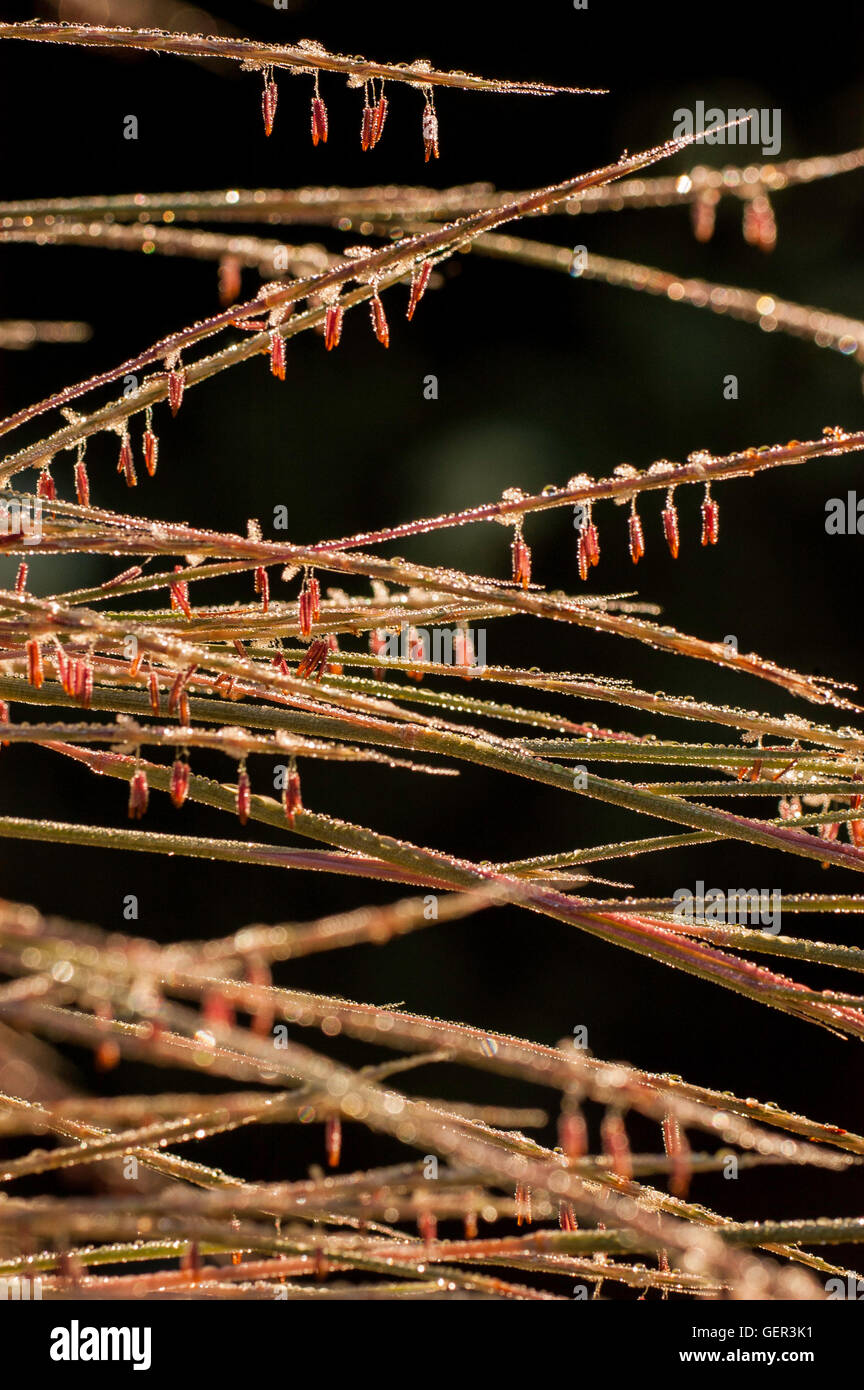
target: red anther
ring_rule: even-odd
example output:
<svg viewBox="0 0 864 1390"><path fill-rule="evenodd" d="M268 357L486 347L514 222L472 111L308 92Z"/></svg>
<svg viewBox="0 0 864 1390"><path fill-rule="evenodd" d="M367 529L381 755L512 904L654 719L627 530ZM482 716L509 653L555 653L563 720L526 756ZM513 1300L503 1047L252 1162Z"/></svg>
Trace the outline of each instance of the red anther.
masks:
<svg viewBox="0 0 864 1390"><path fill-rule="evenodd" d="M171 367L168 373L168 400L172 416L176 416L182 403L185 389L185 371L182 367L176 368Z"/></svg>
<svg viewBox="0 0 864 1390"><path fill-rule="evenodd" d="M128 675L130 679L135 679L137 675L143 660L143 653L139 651L130 661L128 669Z"/></svg>
<svg viewBox="0 0 864 1390"><path fill-rule="evenodd" d="M185 689L181 691L179 703L178 716L180 723L188 727L191 722L189 700L187 693Z"/></svg>
<svg viewBox="0 0 864 1390"><path fill-rule="evenodd" d="M260 595L262 603L262 609L265 614L269 609L269 577L266 568L262 567L256 567L254 574L254 586L256 594Z"/></svg>
<svg viewBox="0 0 864 1390"><path fill-rule="evenodd" d="M149 798L149 790L146 772L140 768L135 771L130 782L130 789L128 813L130 819L141 819L147 809Z"/></svg>
<svg viewBox="0 0 864 1390"><path fill-rule="evenodd" d="M170 584L171 605L172 611L181 611L186 618L191 619L193 615L189 600L189 594L188 583L182 579ZM174 573L181 572L183 567L179 565L174 565Z"/></svg>
<svg viewBox="0 0 864 1390"><path fill-rule="evenodd" d="M326 666L329 650L329 644L326 638L318 638L312 642L298 665L296 674L301 678L308 678L314 674L319 683Z"/></svg>
<svg viewBox="0 0 864 1390"><path fill-rule="evenodd" d="M342 306L338 304L331 304L327 309L325 319L325 347L329 351L339 344L341 337L343 314Z"/></svg>
<svg viewBox="0 0 864 1390"><path fill-rule="evenodd" d="M670 493L669 493L662 515L664 533L671 556L677 559L679 554L679 533L678 514Z"/></svg>
<svg viewBox="0 0 864 1390"><path fill-rule="evenodd" d="M312 98L311 115L311 128L313 145L317 146L320 141L326 144L328 136L328 120L326 107L321 97L317 95Z"/></svg>
<svg viewBox="0 0 864 1390"><path fill-rule="evenodd" d="M251 782L244 764L241 764L238 773L238 779L236 799L236 809L241 825L245 825L249 818L251 807Z"/></svg>
<svg viewBox="0 0 864 1390"><path fill-rule="evenodd" d="M768 197L763 194L758 194L745 202L743 214L743 235L746 242L765 252L771 252L776 245L777 235L776 223L772 206Z"/></svg>
<svg viewBox="0 0 864 1390"><path fill-rule="evenodd" d="M83 458L79 458L76 462L74 468L74 477L77 502L82 506L89 506L90 499L89 482L86 464Z"/></svg>
<svg viewBox="0 0 864 1390"><path fill-rule="evenodd" d="M16 593L22 593L26 591L26 587L28 572L28 564L25 562L21 562L18 568L14 587Z"/></svg>
<svg viewBox="0 0 864 1390"><path fill-rule="evenodd" d="M473 1240L477 1238L478 1232L478 1220L476 1212L472 1211L466 1213L463 1219L463 1224L464 1236L466 1240Z"/></svg>
<svg viewBox="0 0 864 1390"><path fill-rule="evenodd" d="M156 471L158 459L158 438L149 426L145 430L143 437L143 446L145 466L149 476L154 476Z"/></svg>
<svg viewBox="0 0 864 1390"><path fill-rule="evenodd" d="M202 1004L202 1015L205 1022L218 1028L228 1028L233 1027L236 1021L235 1009L229 1000L217 991L209 991L204 997Z"/></svg>
<svg viewBox="0 0 864 1390"><path fill-rule="evenodd" d="M291 826L293 826L296 812L303 809L300 778L296 767L292 764L289 768L283 793L283 805L286 818Z"/></svg>
<svg viewBox="0 0 864 1390"><path fill-rule="evenodd" d="M151 671L148 676L148 690L151 710L155 715L159 715L160 711L160 687L155 673Z"/></svg>
<svg viewBox="0 0 864 1390"><path fill-rule="evenodd" d="M190 1275L192 1284L196 1284L200 1277L202 1263L198 1243L193 1241L186 1252L180 1258L179 1270Z"/></svg>
<svg viewBox="0 0 864 1390"><path fill-rule="evenodd" d="M287 661L281 653L274 657L272 663L274 668L282 674L287 676L291 674Z"/></svg>
<svg viewBox="0 0 864 1390"><path fill-rule="evenodd" d="M376 291L370 302L371 317L374 331L377 339L384 347L389 347L389 327L382 302Z"/></svg>
<svg viewBox="0 0 864 1390"><path fill-rule="evenodd" d="M511 545L512 575L513 582L527 588L531 581L531 574L532 570L530 549L525 541L520 527L516 532Z"/></svg>
<svg viewBox="0 0 864 1390"><path fill-rule="evenodd" d="M27 658L28 682L37 689L42 686L44 677L41 648L39 641L34 638L27 641L25 649Z"/></svg>
<svg viewBox="0 0 864 1390"><path fill-rule="evenodd" d="M271 373L279 379L284 381L286 370L286 353L284 336L275 329L271 329L269 337L270 341L270 365Z"/></svg>
<svg viewBox="0 0 864 1390"><path fill-rule="evenodd" d="M122 438L117 471L124 473L127 485L131 487L137 485L137 480L130 437L127 432Z"/></svg>
<svg viewBox="0 0 864 1390"><path fill-rule="evenodd" d="M437 115L431 102L428 97L423 111L422 124L425 157L424 162L428 162L433 156L437 159L439 155L438 139L439 135Z"/></svg>
<svg viewBox="0 0 864 1390"><path fill-rule="evenodd" d="M561 1202L559 1205L559 1225L561 1230L567 1232L575 1232L578 1228L577 1222L572 1204L568 1202Z"/></svg>
<svg viewBox="0 0 864 1390"><path fill-rule="evenodd" d="M621 1115L615 1111L607 1111L600 1123L601 1140L607 1155L612 1159L612 1169L616 1176L628 1180L632 1177L632 1166L630 1148L625 1126Z"/></svg>
<svg viewBox="0 0 864 1390"><path fill-rule="evenodd" d="M424 1242L428 1245L434 1242L437 1236L437 1220L434 1213L428 1209L423 1209L418 1213L417 1222L418 1232Z"/></svg>
<svg viewBox="0 0 864 1390"><path fill-rule="evenodd" d="M674 1161L669 1183L670 1192L681 1199L686 1198L689 1189L691 1177L690 1148L686 1135L676 1117L668 1113L661 1124L666 1155Z"/></svg>
<svg viewBox="0 0 864 1390"><path fill-rule="evenodd" d="M591 566L598 566L600 557L599 536L597 527L593 521L589 519L584 529L583 534L587 558Z"/></svg>
<svg viewBox="0 0 864 1390"><path fill-rule="evenodd" d="M855 820L848 822L848 826L850 839L853 845L858 848L864 848L864 820Z"/></svg>
<svg viewBox="0 0 864 1390"><path fill-rule="evenodd" d="M645 551L644 536L641 521L635 509L635 502L631 510L628 521L629 529L629 549L632 562L636 564L644 555Z"/></svg>
<svg viewBox="0 0 864 1390"><path fill-rule="evenodd" d="M368 98L364 103L361 126L361 149L365 152L369 150L373 143L374 116L373 109L368 105Z"/></svg>
<svg viewBox="0 0 864 1390"><path fill-rule="evenodd" d="M89 707L91 701L93 689L93 670L92 659L88 656L79 660L76 667L74 695L77 701L85 707Z"/></svg>
<svg viewBox="0 0 864 1390"><path fill-rule="evenodd" d="M691 223L695 238L701 243L706 243L711 240L715 229L717 196L714 192L702 195L691 204Z"/></svg>
<svg viewBox="0 0 864 1390"><path fill-rule="evenodd" d="M829 842L836 841L839 831L839 823L824 823L818 826L818 832L821 838Z"/></svg>
<svg viewBox="0 0 864 1390"><path fill-rule="evenodd" d="M388 637L386 631L379 629L372 629L369 634L369 651L374 656L386 656L388 652ZM374 667L371 674L375 680L382 681L386 678L386 669L382 667Z"/></svg>
<svg viewBox="0 0 864 1390"><path fill-rule="evenodd" d="M277 85L270 75L265 73L262 97L262 112L264 121L265 135L269 137L272 132L278 100L278 90Z"/></svg>
<svg viewBox="0 0 864 1390"><path fill-rule="evenodd" d="M372 131L371 146L374 147L380 140L382 136L388 108L388 101L382 94L374 109L372 127Z"/></svg>
<svg viewBox="0 0 864 1390"><path fill-rule="evenodd" d="M311 574L306 576L299 598L298 611L300 636L307 640L311 635L313 624L320 620L320 585L316 577Z"/></svg>
<svg viewBox="0 0 864 1390"><path fill-rule="evenodd" d="M702 525L701 542L703 546L717 543L719 532L719 505L710 497L710 493L706 488L706 494L701 506Z"/></svg>
<svg viewBox="0 0 864 1390"><path fill-rule="evenodd" d="M412 276L409 302L406 314L408 320L412 319L417 306L428 285L433 263L429 260L424 260L419 267L415 267Z"/></svg>
<svg viewBox="0 0 864 1390"><path fill-rule="evenodd" d="M325 1124L325 1147L327 1158L328 1167L338 1167L341 1155L342 1132L341 1117L337 1115L328 1117Z"/></svg>
<svg viewBox="0 0 864 1390"><path fill-rule="evenodd" d="M240 298L242 291L242 266L240 261L235 255L225 255L219 260L218 275L219 296L220 304L224 307L228 307Z"/></svg>
<svg viewBox="0 0 864 1390"><path fill-rule="evenodd" d="M558 1123L558 1135L559 1143L566 1156L571 1159L577 1159L582 1157L588 1152L588 1142L587 1127L581 1109L571 1108L561 1112Z"/></svg>
<svg viewBox="0 0 864 1390"><path fill-rule="evenodd" d="M61 669L60 660L58 656L58 669L64 691L71 698L76 698L76 694L79 677L80 660L71 658L65 661L65 669Z"/></svg>
<svg viewBox="0 0 864 1390"><path fill-rule="evenodd" d="M0 700L0 723L7 724L10 722L10 708L6 701ZM9 747L9 740L3 740L0 746Z"/></svg>
<svg viewBox="0 0 864 1390"><path fill-rule="evenodd" d="M47 464L40 472L37 482L36 494L38 498L45 500L52 501L56 501L56 485L50 472L50 468Z"/></svg>
<svg viewBox="0 0 864 1390"><path fill-rule="evenodd" d="M327 665L326 669L328 674L333 675L342 675L344 669L342 663L330 661ZM338 640L335 634L330 634L327 639L329 652L331 654L339 654L339 649Z"/></svg>
<svg viewBox="0 0 864 1390"><path fill-rule="evenodd" d="M523 1222L531 1225L533 1220L532 1209L532 1189L520 1183L516 1185L515 1194L516 1216L518 1226L522 1226Z"/></svg>
<svg viewBox="0 0 864 1390"><path fill-rule="evenodd" d="M588 579L589 564L584 536L580 535L577 541L577 554L579 575L583 582Z"/></svg>
<svg viewBox="0 0 864 1390"><path fill-rule="evenodd" d="M173 763L170 784L170 797L175 808L180 809L187 798L190 774L190 769L187 761L178 757Z"/></svg>
<svg viewBox="0 0 864 1390"><path fill-rule="evenodd" d="M469 668L475 665L476 654L472 636L464 627L460 626L453 632L452 645L453 662L455 666Z"/></svg>
<svg viewBox="0 0 864 1390"><path fill-rule="evenodd" d="M120 1063L121 1055L119 1046L114 1039L103 1039L98 1045L94 1054L94 1065L96 1070L100 1072L106 1072L116 1067Z"/></svg>

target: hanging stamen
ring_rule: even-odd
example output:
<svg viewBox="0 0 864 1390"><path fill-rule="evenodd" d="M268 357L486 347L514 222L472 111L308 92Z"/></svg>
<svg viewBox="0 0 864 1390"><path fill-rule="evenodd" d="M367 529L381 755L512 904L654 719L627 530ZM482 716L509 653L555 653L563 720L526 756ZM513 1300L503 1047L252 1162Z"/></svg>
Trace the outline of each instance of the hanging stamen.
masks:
<svg viewBox="0 0 864 1390"><path fill-rule="evenodd" d="M369 84L364 83L364 104L361 125L361 149L365 152L369 150L373 143L374 113L369 103Z"/></svg>
<svg viewBox="0 0 864 1390"><path fill-rule="evenodd" d="M256 594L260 595L262 604L262 612L267 613L269 609L269 577L266 568L262 567L257 567L254 572L254 588Z"/></svg>
<svg viewBox="0 0 864 1390"><path fill-rule="evenodd" d="M711 497L710 484L706 484L705 496L701 505L702 528L701 539L701 545L716 544L719 536L719 507L716 501Z"/></svg>
<svg viewBox="0 0 864 1390"><path fill-rule="evenodd" d="M379 99L374 109L372 129L372 134L371 147L376 146L382 136L388 108L388 103L387 99L383 94L383 79L382 81Z"/></svg>
<svg viewBox="0 0 864 1390"><path fill-rule="evenodd" d="M239 763L236 799L237 816L241 824L245 826L249 818L251 807L251 782L246 768L245 759Z"/></svg>
<svg viewBox="0 0 864 1390"><path fill-rule="evenodd" d="M511 544L512 578L513 582L527 588L531 581L531 551L524 539L523 532L523 524L521 518L516 522L514 538Z"/></svg>
<svg viewBox="0 0 864 1390"><path fill-rule="evenodd" d="M127 430L123 435L121 441L121 446L118 460L117 471L124 474L128 487L137 486L137 479L130 437Z"/></svg>
<svg viewBox="0 0 864 1390"><path fill-rule="evenodd" d="M414 312L428 285L433 263L427 259L413 269L411 282L409 304L405 315L409 321L413 318Z"/></svg>
<svg viewBox="0 0 864 1390"><path fill-rule="evenodd" d="M264 81L262 97L262 110L266 137L270 136L273 128L278 98L278 89L273 77L273 67L264 67L263 72Z"/></svg>
<svg viewBox="0 0 864 1390"><path fill-rule="evenodd" d="M27 661L27 678L30 685L38 689L43 685L44 676L41 647L38 639L29 639L25 646Z"/></svg>
<svg viewBox="0 0 864 1390"><path fill-rule="evenodd" d="M664 533L670 553L677 560L679 553L679 533L678 514L674 502L674 489L670 488L667 493L665 507L662 514Z"/></svg>
<svg viewBox="0 0 864 1390"><path fill-rule="evenodd" d="M176 416L182 403L185 390L185 370L179 362L168 363L168 400L172 416Z"/></svg>
<svg viewBox="0 0 864 1390"><path fill-rule="evenodd" d="M170 583L171 611L180 611L187 619L191 619L193 615L189 599L189 592L188 583L184 580L177 580ZM182 572L182 566L178 564L174 566L174 573Z"/></svg>
<svg viewBox="0 0 864 1390"><path fill-rule="evenodd" d="M306 641L311 635L313 625L320 620L320 586L318 580L311 572L307 571L298 601L299 632L301 637Z"/></svg>
<svg viewBox="0 0 864 1390"><path fill-rule="evenodd" d="M389 347L389 327L383 305L376 290L370 302L371 320L377 340L385 347Z"/></svg>
<svg viewBox="0 0 864 1390"><path fill-rule="evenodd" d="M587 1127L581 1109L571 1101L561 1113L558 1123L558 1137L559 1143L566 1156L571 1159L580 1159L588 1152L588 1140Z"/></svg>
<svg viewBox="0 0 864 1390"><path fill-rule="evenodd" d="M134 773L130 783L130 790L128 808L129 819L142 819L147 809L149 798L149 788L146 773L140 766Z"/></svg>
<svg viewBox="0 0 864 1390"><path fill-rule="evenodd" d="M20 594L26 591L27 578L29 570L28 564L22 561L19 565L16 576L14 591Z"/></svg>
<svg viewBox="0 0 864 1390"><path fill-rule="evenodd" d="M311 114L311 126L313 145L317 146L319 142L326 143L328 136L328 120L326 107L320 96L318 83L320 78L316 71L315 78L315 93L312 99Z"/></svg>
<svg viewBox="0 0 864 1390"><path fill-rule="evenodd" d="M297 669L297 676L304 679L314 675L319 684L329 657L329 644L326 638L318 638L311 643L306 653L299 663Z"/></svg>
<svg viewBox="0 0 864 1390"><path fill-rule="evenodd" d="M189 785L190 771L188 761L178 755L175 759L172 768L170 784L170 797L175 808L180 809L187 798Z"/></svg>
<svg viewBox="0 0 864 1390"><path fill-rule="evenodd" d="M289 765L283 795L283 805L286 818L291 826L293 826L296 812L303 809L300 779L295 760L293 758Z"/></svg>
<svg viewBox="0 0 864 1390"><path fill-rule="evenodd" d="M325 1147L327 1158L328 1167L338 1167L341 1155L342 1135L341 1116L335 1115L327 1118L325 1125Z"/></svg>
<svg viewBox="0 0 864 1390"><path fill-rule="evenodd" d="M430 89L427 94L422 119L422 129L424 144L424 162L428 162L433 157L437 159L439 155L439 147L438 143L439 135L438 122L434 104L434 99Z"/></svg>
<svg viewBox="0 0 864 1390"><path fill-rule="evenodd" d="M690 1148L687 1138L677 1118L668 1113L662 1121L662 1129L665 1151L668 1157L673 1160L673 1168L670 1176L669 1189L674 1196L685 1199L689 1190L691 1177Z"/></svg>
<svg viewBox="0 0 864 1390"><path fill-rule="evenodd" d="M88 475L84 457L85 451L85 441L80 441L77 447L77 455L74 470L74 477L76 492L76 499L81 506L89 506L90 496Z"/></svg>
<svg viewBox="0 0 864 1390"><path fill-rule="evenodd" d="M151 669L148 676L148 692L151 710L153 714L158 716L161 710L160 693L160 688L157 676Z"/></svg>
<svg viewBox="0 0 864 1390"><path fill-rule="evenodd" d="M145 429L143 437L143 447L145 466L150 477L155 475L158 458L158 440L152 428L152 408L148 406L145 413Z"/></svg>
<svg viewBox="0 0 864 1390"><path fill-rule="evenodd" d="M328 352L339 344L341 337L343 314L343 309L340 304L336 303L328 306L325 317L325 345Z"/></svg>
<svg viewBox="0 0 864 1390"><path fill-rule="evenodd" d="M628 1180L632 1178L632 1165L630 1148L626 1130L622 1117L616 1110L606 1112L601 1122L600 1133L605 1153L612 1159L612 1170L617 1176Z"/></svg>
<svg viewBox="0 0 864 1390"><path fill-rule="evenodd" d="M50 461L41 470L38 477L36 491L36 496L43 500L56 501L56 488L55 483L50 471Z"/></svg>
<svg viewBox="0 0 864 1390"><path fill-rule="evenodd" d="M631 509L628 521L629 529L629 547L631 559L635 565L645 554L644 536L641 521L636 511L635 498L631 501Z"/></svg>
<svg viewBox="0 0 864 1390"><path fill-rule="evenodd" d="M269 352L271 373L279 379L284 381L286 372L286 352L284 336L274 327L269 333Z"/></svg>

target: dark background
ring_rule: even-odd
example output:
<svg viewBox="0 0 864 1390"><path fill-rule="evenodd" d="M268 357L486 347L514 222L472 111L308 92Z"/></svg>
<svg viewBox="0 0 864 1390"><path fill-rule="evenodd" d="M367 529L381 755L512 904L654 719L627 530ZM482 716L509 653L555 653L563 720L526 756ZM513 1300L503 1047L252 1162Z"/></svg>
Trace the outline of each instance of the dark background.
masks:
<svg viewBox="0 0 864 1390"><path fill-rule="evenodd" d="M349 318L338 354L309 334L289 342L287 382L276 383L257 360L191 392L175 424L160 411L161 467L130 499L114 470L114 446L95 440L88 453L94 502L234 530L287 504L292 541L312 540L492 499L509 485L534 490L583 470L603 477L617 465L817 436L826 424L860 424L860 369L834 352L650 297L474 257L450 264L445 284L406 325L398 291L387 297L392 336L389 353L373 341L364 309ZM367 157L358 148L360 96L324 73L331 140L314 151L308 133L309 79L281 76L275 133L264 141L258 76L172 57L11 43L0 48L0 198L332 183L489 181L514 190L555 182L668 138L676 107L781 107L784 159L838 152L862 143L860 28L849 5L827 2L796 17L786 4L640 5L594 0L581 12L564 1L527 7L299 4L212 3L210 13L238 33L286 42L312 36L334 50L399 62L417 57L488 75L611 88L609 96L539 98L440 91L441 161L423 166L418 93L395 88L383 144ZM278 969L278 980L467 1021L552 1043L586 1023L594 1052L776 1102L860 1132L864 1124L859 1047L543 919L502 909L379 949L361 948ZM708 640L735 633L742 649L860 684L860 538L825 536L824 502L857 485L861 459L853 455L719 487L721 543L707 554L698 545L698 495L681 493L682 557L673 564L661 540L658 493L642 506L649 554L633 575L622 511L601 507L601 592L631 589L663 606L667 621ZM0 847L0 888L5 896L121 931L123 895L140 896L139 932L161 940L228 933L248 921L296 920L394 895L387 887L217 864L5 842ZM696 244L685 208L545 219L525 233L858 316L864 312L862 173L778 195L779 246L770 258L743 244L738 200L722 203L714 241ZM215 266L91 249L1 247L0 317L80 317L94 326L88 345L0 354L0 413L5 414L118 361L217 308ZM423 784L400 772L307 765L302 772L306 805L477 859L503 860L660 831L660 826L601 805L463 767L458 781ZM489 660L630 677L636 685L783 713L793 706L773 687L582 630L516 621L490 628ZM638 893L667 894L696 880L798 891L855 891L848 873L727 844L633 860L626 871ZM126 791L41 750L4 750L0 802L5 812L123 826ZM695 1196L739 1218L861 1211L862 1179L769 1169L732 1183L703 1178ZM321 1154L319 1133L266 1131L202 1145L199 1155L252 1177L300 1176ZM493 525L424 538L399 552L504 576L508 536ZM562 510L528 520L537 581L572 591L578 584L571 516ZM723 740L725 733L551 697L543 706L614 728ZM420 1093L535 1101L537 1091L444 1069L407 1079ZM90 582L125 566L81 559L30 568L35 593ZM73 1054L82 1085L113 1090L187 1083L137 1066L97 1078L89 1054ZM146 821L150 829L225 834L222 819L190 804L179 817L156 795ZM787 931L858 942L860 918L795 919ZM392 1159L391 1145L351 1128L344 1157L350 1166ZM748 160L746 151L704 147L653 172ZM187 8L165 3L154 19L162 28L212 29ZM92 15L114 24L148 22L137 3L106 3ZM5 2L4 18L56 17L56 9ZM70 454L54 470L62 496L72 496ZM739 401L723 400L723 376L739 376ZM438 375L439 401L422 399L425 374ZM252 760L253 783L269 788L268 764ZM123 140L125 115L138 116L139 140ZM657 1135L635 1123L635 1142L654 1147ZM224 762L195 766L229 778Z"/></svg>

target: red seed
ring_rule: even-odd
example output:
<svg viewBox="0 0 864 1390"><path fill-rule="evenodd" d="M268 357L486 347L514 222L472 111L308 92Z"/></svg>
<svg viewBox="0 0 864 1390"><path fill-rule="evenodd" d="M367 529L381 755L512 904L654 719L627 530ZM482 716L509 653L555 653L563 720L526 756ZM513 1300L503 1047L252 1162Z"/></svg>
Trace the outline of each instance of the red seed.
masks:
<svg viewBox="0 0 864 1390"><path fill-rule="evenodd" d="M262 98L262 111L266 136L270 136L273 128L278 98L278 90L276 82L270 78L265 77Z"/></svg>
<svg viewBox="0 0 864 1390"><path fill-rule="evenodd" d="M431 273L432 265L431 260L424 260L420 266L415 268L412 274L409 302L406 314L408 321L412 319L417 306L427 287Z"/></svg>
<svg viewBox="0 0 864 1390"><path fill-rule="evenodd" d="M328 136L328 120L326 107L322 99L317 95L312 98L311 117L311 126L313 145L317 146L319 142L326 143Z"/></svg>
<svg viewBox="0 0 864 1390"><path fill-rule="evenodd" d="M719 532L719 506L710 496L707 491L701 507L702 525L701 542L703 546L717 543Z"/></svg>
<svg viewBox="0 0 864 1390"><path fill-rule="evenodd" d="M384 347L389 347L389 327L383 305L377 293L371 299L370 305L373 328L377 339Z"/></svg>
<svg viewBox="0 0 864 1390"><path fill-rule="evenodd" d="M286 370L286 360L285 339L276 329L270 331L270 365L271 373L279 379L284 381Z"/></svg>
<svg viewBox="0 0 864 1390"><path fill-rule="evenodd" d="M671 556L677 559L679 554L679 530L677 509L668 497L667 502L662 514L664 533Z"/></svg>
<svg viewBox="0 0 864 1390"><path fill-rule="evenodd" d="M515 534L511 547L512 573L513 582L519 584L524 588L529 586L531 579L531 551L524 539L520 529Z"/></svg>
<svg viewBox="0 0 864 1390"><path fill-rule="evenodd" d="M238 776L236 803L237 814L242 826L248 822L251 807L251 783L244 765L240 765Z"/></svg>
<svg viewBox="0 0 864 1390"><path fill-rule="evenodd" d="M339 344L341 337L343 314L342 306L338 304L331 304L327 309L325 319L325 343L327 350L331 350Z"/></svg>
<svg viewBox="0 0 864 1390"><path fill-rule="evenodd" d="M131 779L128 811L129 819L141 819L147 809L149 798L149 788L146 774L143 769L138 768Z"/></svg>
<svg viewBox="0 0 864 1390"><path fill-rule="evenodd" d="M300 778L296 768L292 766L289 769L283 794L283 806L288 823L293 826L296 812L303 809Z"/></svg>
<svg viewBox="0 0 864 1390"><path fill-rule="evenodd" d="M145 430L143 437L144 463L148 473L151 477L155 475L158 458L158 439L149 426Z"/></svg>
<svg viewBox="0 0 864 1390"><path fill-rule="evenodd" d="M36 494L38 498L45 500L52 501L56 501L56 487L48 465L46 465L40 472L37 482Z"/></svg>
<svg viewBox="0 0 864 1390"><path fill-rule="evenodd" d="M190 772L189 765L184 759L176 758L173 764L170 783L170 794L173 805L178 809L182 806L187 798L188 792Z"/></svg>
<svg viewBox="0 0 864 1390"><path fill-rule="evenodd" d="M633 507L629 517L629 549L632 562L636 564L644 556L645 550L644 537L640 518Z"/></svg>
<svg viewBox="0 0 864 1390"><path fill-rule="evenodd" d="M77 502L82 506L89 506L90 499L89 480L85 461L81 457L76 463L74 469L74 477Z"/></svg>
<svg viewBox="0 0 864 1390"><path fill-rule="evenodd" d="M182 367L169 369L168 376L168 398L172 416L176 416L182 403L185 389L185 372Z"/></svg>
<svg viewBox="0 0 864 1390"><path fill-rule="evenodd" d="M428 162L433 156L437 159L439 155L438 139L439 135L437 115L431 102L427 99L423 112L422 123L422 129L424 144L425 158L424 162Z"/></svg>
<svg viewBox="0 0 864 1390"><path fill-rule="evenodd" d="M28 682L35 688L39 689L43 685L44 676L41 647L37 639L29 639L25 647L27 658Z"/></svg>
<svg viewBox="0 0 864 1390"><path fill-rule="evenodd" d="M325 1148L327 1156L328 1167L338 1167L341 1155L342 1129L340 1115L328 1117L325 1126Z"/></svg>

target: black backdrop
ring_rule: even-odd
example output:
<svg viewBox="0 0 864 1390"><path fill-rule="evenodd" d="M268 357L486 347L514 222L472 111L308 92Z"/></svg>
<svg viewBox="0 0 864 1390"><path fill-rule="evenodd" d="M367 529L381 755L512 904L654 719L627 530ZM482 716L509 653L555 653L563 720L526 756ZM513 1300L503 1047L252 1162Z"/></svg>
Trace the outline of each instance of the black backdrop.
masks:
<svg viewBox="0 0 864 1390"><path fill-rule="evenodd" d="M192 392L175 424L162 423L160 471L130 498L114 471L114 447L91 447L91 485L96 502L233 530L285 503L291 539L308 540L485 500L514 484L533 490L582 470L603 476L618 464L818 435L825 424L858 425L860 370L835 353L671 303L472 257L453 266L409 327L393 305L389 353L374 343L363 311L349 318L340 351L327 355L317 337L290 342L286 384L275 383L258 360ZM267 39L314 37L335 50L394 60L418 57L488 75L612 88L609 96L542 99L450 92L440 94L441 161L423 167L418 95L392 91L388 131L374 155L359 153L359 96L324 75L332 136L315 151L308 137L309 81L282 77L274 136L262 137L258 79L228 65L21 44L0 47L0 198L302 184L488 180L509 189L556 181L669 137L676 107L780 107L784 158L836 152L862 143L859 25L849 5L828 2L794 20L784 3L728 3L700 8L594 0L581 12L564 1L522 6L269 4L214 2L210 12L239 32ZM469 1021L552 1042L586 1023L594 1052L779 1102L859 1131L864 1124L858 1047L535 917L502 910L378 949L362 948L279 969L279 980ZM669 621L706 639L736 633L741 649L862 684L859 630L860 539L825 536L824 501L856 486L860 461L854 455L720 487L721 543L709 554L697 546L697 496L680 496L684 544L676 565L661 544L658 502L644 506L649 553L636 575L641 595L662 604ZM123 931L122 897L139 895L139 931L161 940L228 932L248 921L301 920L393 892L332 878L0 841L0 890L5 896ZM88 345L0 354L0 410L4 414L118 361L217 307L213 266L95 249L1 247L0 317L85 318L94 328ZM778 196L779 246L770 258L743 244L737 201L722 204L714 242L696 244L684 209L548 219L527 232L673 270L767 291L856 316L864 304L861 173ZM384 769L304 768L306 804L477 858L509 859L660 829L642 818L464 768L458 781L430 784ZM636 684L782 712L790 706L774 688L587 632L515 623L489 631L489 659L632 677ZM717 846L634 860L627 871L638 893L664 893L695 882L853 892L850 875L743 847ZM46 752L3 751L0 804L5 812L124 825L125 792ZM770 1172L701 1181L696 1195L734 1215L804 1216L861 1209L861 1178ZM201 1145L201 1156L255 1177L299 1176L321 1156L320 1133L268 1131ZM505 574L508 537L495 526L420 539L405 553ZM558 511L528 522L537 578L555 588L578 584L570 515ZM622 512L599 511L604 551L598 579L606 593L633 587ZM518 1086L440 1071L416 1074L418 1090L455 1096L529 1098ZM97 1078L88 1054L69 1054L85 1085L120 1090L185 1082L130 1065ZM114 572L116 561L34 565L30 587L42 593ZM188 805L179 817L156 795L146 822L151 829L224 834L216 815ZM352 1165L391 1158L390 1144L349 1130L345 1160ZM857 942L857 919L797 919L811 934ZM648 722L605 706L573 705L585 719L644 731ZM164 4L158 23L199 28L189 8ZM4 18L56 17L48 7L3 2ZM140 22L136 3L104 3L107 22ZM722 378L738 375L740 400L723 400ZM422 399L425 374L438 375L439 400ZM718 165L737 153L707 148L698 158ZM138 141L123 140L125 115L138 116ZM655 732L686 737L694 728L667 722ZM253 780L268 788L268 765L251 761ZM69 496L68 458L56 475ZM195 763L225 777L224 763Z"/></svg>

